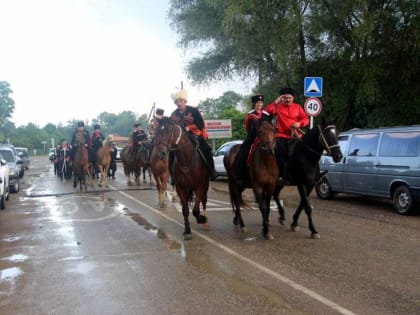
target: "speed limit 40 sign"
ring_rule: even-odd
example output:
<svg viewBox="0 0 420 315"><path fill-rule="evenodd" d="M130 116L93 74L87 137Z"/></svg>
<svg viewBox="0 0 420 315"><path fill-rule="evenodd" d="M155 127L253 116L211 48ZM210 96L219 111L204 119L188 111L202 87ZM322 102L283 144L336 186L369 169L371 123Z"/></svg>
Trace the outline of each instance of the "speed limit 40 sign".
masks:
<svg viewBox="0 0 420 315"><path fill-rule="evenodd" d="M322 108L322 104L320 100L318 98L314 97L311 97L307 99L304 104L304 109L307 115L310 116L318 116L321 112Z"/></svg>

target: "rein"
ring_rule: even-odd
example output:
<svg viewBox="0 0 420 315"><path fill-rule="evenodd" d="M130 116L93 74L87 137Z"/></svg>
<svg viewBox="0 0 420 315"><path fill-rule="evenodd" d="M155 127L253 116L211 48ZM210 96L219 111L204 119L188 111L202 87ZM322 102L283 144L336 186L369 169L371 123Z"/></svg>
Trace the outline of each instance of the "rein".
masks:
<svg viewBox="0 0 420 315"><path fill-rule="evenodd" d="M331 149L338 147L339 147L339 144L329 145L323 133L320 125L317 125L320 134L319 137L319 142L331 157L332 153ZM317 155L322 155L322 152L324 151L319 152L315 150L309 146L305 143L304 143L307 150ZM324 130L335 128L335 126L333 125L329 125L324 128ZM305 134L305 132L299 128L297 129L303 134Z"/></svg>

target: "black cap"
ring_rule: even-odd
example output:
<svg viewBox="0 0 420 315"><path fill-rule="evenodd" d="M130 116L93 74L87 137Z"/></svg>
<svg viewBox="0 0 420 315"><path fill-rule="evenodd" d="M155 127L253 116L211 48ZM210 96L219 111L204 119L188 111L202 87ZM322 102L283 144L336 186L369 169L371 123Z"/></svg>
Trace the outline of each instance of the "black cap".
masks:
<svg viewBox="0 0 420 315"><path fill-rule="evenodd" d="M286 88L282 88L279 92L280 95L291 94L293 97L295 94L295 90L293 88L289 87L284 87Z"/></svg>
<svg viewBox="0 0 420 315"><path fill-rule="evenodd" d="M257 94L253 96L252 95L251 102L252 100L252 104L254 104L259 101L263 101L264 103L264 96L261 94Z"/></svg>
<svg viewBox="0 0 420 315"><path fill-rule="evenodd" d="M163 115L164 114L164 110L159 108L157 109L156 110L156 115Z"/></svg>
<svg viewBox="0 0 420 315"><path fill-rule="evenodd" d="M94 129L100 129L100 125L99 124L95 124L94 127Z"/></svg>
<svg viewBox="0 0 420 315"><path fill-rule="evenodd" d="M133 128L135 128L140 127L140 123L135 123L133 126Z"/></svg>
<svg viewBox="0 0 420 315"><path fill-rule="evenodd" d="M80 127L84 127L84 123L85 122L81 121L77 123L77 126Z"/></svg>

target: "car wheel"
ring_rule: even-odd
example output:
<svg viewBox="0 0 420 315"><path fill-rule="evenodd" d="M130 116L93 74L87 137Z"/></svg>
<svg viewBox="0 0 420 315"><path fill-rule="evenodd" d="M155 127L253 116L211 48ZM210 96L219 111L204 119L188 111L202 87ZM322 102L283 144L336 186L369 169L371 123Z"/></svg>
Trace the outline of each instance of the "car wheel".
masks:
<svg viewBox="0 0 420 315"><path fill-rule="evenodd" d="M316 184L315 188L316 190L317 197L324 200L328 199L332 199L334 197L334 193L331 189L331 187L326 176L323 176Z"/></svg>
<svg viewBox="0 0 420 315"><path fill-rule="evenodd" d="M411 213L414 207L414 201L411 193L407 186L403 185L397 187L394 192L393 195L393 204L395 209L399 214L403 215L407 215Z"/></svg>
<svg viewBox="0 0 420 315"><path fill-rule="evenodd" d="M18 193L20 189L20 183L18 178L16 182L12 187L11 185L11 192L14 193Z"/></svg>

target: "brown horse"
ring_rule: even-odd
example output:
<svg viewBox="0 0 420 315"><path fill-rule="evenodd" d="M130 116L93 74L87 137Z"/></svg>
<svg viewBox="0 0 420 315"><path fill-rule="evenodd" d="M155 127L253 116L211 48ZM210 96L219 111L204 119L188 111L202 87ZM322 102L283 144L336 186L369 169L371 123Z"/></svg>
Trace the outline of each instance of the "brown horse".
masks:
<svg viewBox="0 0 420 315"><path fill-rule="evenodd" d="M208 222L206 214L207 194L209 186L210 172L203 158L198 150L198 145L191 138L187 131L181 126L173 122L165 116L161 121L155 137L155 145L157 149L157 156L163 157L168 155L171 150L174 154L174 158L172 166L172 175L176 183L177 191L182 207L182 211L184 219L184 239L191 239L191 229L188 217L189 215L189 202L192 202L193 196L195 197L192 214L196 218L197 222L208 228ZM200 214L200 202L203 207L203 214Z"/></svg>
<svg viewBox="0 0 420 315"><path fill-rule="evenodd" d="M99 148L96 153L96 169L98 169L100 173L100 180L98 184L100 186L105 185L103 186L108 187L108 171L110 166L111 160L111 156L110 152L111 148L111 143L113 139L111 135L108 135L104 141L102 147Z"/></svg>
<svg viewBox="0 0 420 315"><path fill-rule="evenodd" d="M77 131L75 138L77 143L77 148L75 152L72 169L73 169L74 178L73 187L76 188L77 186L77 182L79 180L80 190L87 190L86 179L86 175L88 175L88 168L89 164L88 157L88 151L86 147L85 147L83 131Z"/></svg>
<svg viewBox="0 0 420 315"><path fill-rule="evenodd" d="M137 149L134 153L130 152L130 148L129 146L125 146L122 150L120 154L122 163L123 163L123 168L126 179L128 185L132 185L131 179L131 175L135 176L134 177L135 183L138 187L140 184L141 163L140 161L141 157L140 155L141 151Z"/></svg>
<svg viewBox="0 0 420 315"><path fill-rule="evenodd" d="M167 186L170 175L169 170L168 156L166 148L161 145L153 145L150 160L150 165L153 176L155 180L159 198L159 206L162 208L166 207L167 203ZM172 201L176 202L176 192L175 185L172 185Z"/></svg>
<svg viewBox="0 0 420 315"><path fill-rule="evenodd" d="M233 176L233 170L235 158L241 144L236 145L228 152L224 155L224 164L227 171L230 197L232 208L235 212L234 221L235 226L239 224L242 231L245 233L246 229L241 213L241 205L247 206L242 199L242 192L247 188L252 188L258 205L262 215L263 233L264 238L269 239L274 239L269 230L269 225L270 203L276 188L279 173L275 151L275 129L269 121L252 121L250 128L256 128L257 139L254 144L255 149L251 150L253 153L250 166L245 181L237 182Z"/></svg>

